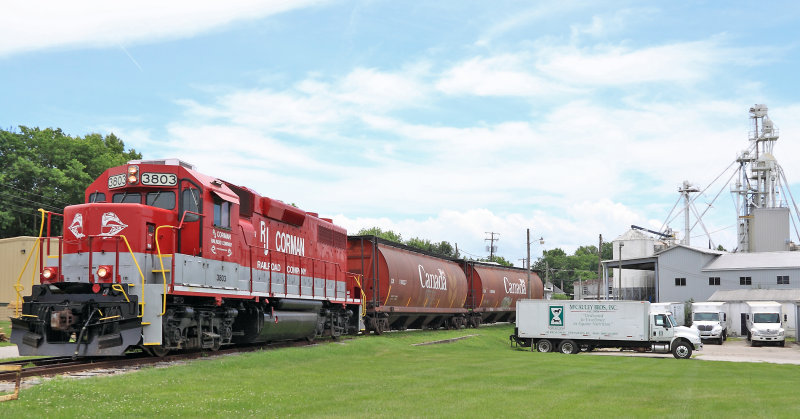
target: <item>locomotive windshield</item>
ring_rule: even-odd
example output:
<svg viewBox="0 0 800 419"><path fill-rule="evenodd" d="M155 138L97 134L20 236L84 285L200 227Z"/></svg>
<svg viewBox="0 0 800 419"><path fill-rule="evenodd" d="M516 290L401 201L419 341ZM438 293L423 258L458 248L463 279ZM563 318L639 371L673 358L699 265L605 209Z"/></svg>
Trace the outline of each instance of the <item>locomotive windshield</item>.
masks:
<svg viewBox="0 0 800 419"><path fill-rule="evenodd" d="M112 196L112 203L130 203L141 204L141 195L138 193L123 192L121 193L117 193Z"/></svg>
<svg viewBox="0 0 800 419"><path fill-rule="evenodd" d="M169 210L175 209L176 200L174 191L158 191L156 192L151 192L147 193L146 198L146 203L147 205Z"/></svg>

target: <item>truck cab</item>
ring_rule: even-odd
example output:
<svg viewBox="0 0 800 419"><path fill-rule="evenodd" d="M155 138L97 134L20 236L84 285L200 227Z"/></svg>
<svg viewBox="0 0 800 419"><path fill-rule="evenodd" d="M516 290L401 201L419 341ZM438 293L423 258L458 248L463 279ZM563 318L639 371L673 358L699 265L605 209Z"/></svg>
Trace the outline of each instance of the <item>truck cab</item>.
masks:
<svg viewBox="0 0 800 419"><path fill-rule="evenodd" d="M721 345L727 338L727 314L725 308L727 303L719 302L700 302L692 304L692 323L691 328L697 331L702 339L712 340Z"/></svg>
<svg viewBox="0 0 800 419"><path fill-rule="evenodd" d="M752 346L758 346L766 342L770 343L774 342L781 346L785 346L785 331L782 324L787 320L786 315L782 314L782 307L780 303L774 302L746 302L748 310L746 317L748 334L747 338L750 342Z"/></svg>

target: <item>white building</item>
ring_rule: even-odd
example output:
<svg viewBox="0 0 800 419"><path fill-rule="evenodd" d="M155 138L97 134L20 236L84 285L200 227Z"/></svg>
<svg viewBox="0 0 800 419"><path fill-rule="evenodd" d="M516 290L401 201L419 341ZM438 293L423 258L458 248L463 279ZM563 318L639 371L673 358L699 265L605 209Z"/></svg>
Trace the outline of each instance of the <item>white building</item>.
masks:
<svg viewBox="0 0 800 419"><path fill-rule="evenodd" d="M750 301L775 301L782 304L782 314L785 318L784 325L786 336L797 338L797 331L800 326L800 289L740 289L736 290L716 291L709 300L729 303L727 305L729 328L731 335L747 336L745 316L748 310L745 302Z"/></svg>

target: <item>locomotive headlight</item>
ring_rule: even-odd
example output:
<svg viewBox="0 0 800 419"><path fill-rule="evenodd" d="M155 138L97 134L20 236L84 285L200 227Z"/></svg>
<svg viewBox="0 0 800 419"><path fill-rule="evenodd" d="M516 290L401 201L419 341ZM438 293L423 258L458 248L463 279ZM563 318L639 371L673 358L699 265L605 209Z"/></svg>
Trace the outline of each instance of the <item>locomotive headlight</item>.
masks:
<svg viewBox="0 0 800 419"><path fill-rule="evenodd" d="M42 282L50 282L55 281L58 277L58 268L56 267L46 267L42 269L41 278Z"/></svg>
<svg viewBox="0 0 800 419"><path fill-rule="evenodd" d="M111 266L106 265L102 265L98 267L97 272L97 276L102 279L110 279L113 275L113 270Z"/></svg>
<svg viewBox="0 0 800 419"><path fill-rule="evenodd" d="M134 184L138 183L139 168L135 165L132 165L128 167L128 174L127 179L129 184Z"/></svg>

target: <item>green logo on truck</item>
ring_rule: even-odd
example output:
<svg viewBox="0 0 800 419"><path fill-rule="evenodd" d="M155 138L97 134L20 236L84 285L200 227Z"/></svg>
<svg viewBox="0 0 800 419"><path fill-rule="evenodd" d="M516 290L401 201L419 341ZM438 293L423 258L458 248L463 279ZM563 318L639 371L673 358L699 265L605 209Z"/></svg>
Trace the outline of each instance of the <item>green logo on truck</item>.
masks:
<svg viewBox="0 0 800 419"><path fill-rule="evenodd" d="M564 306L549 306L549 326L564 326Z"/></svg>

